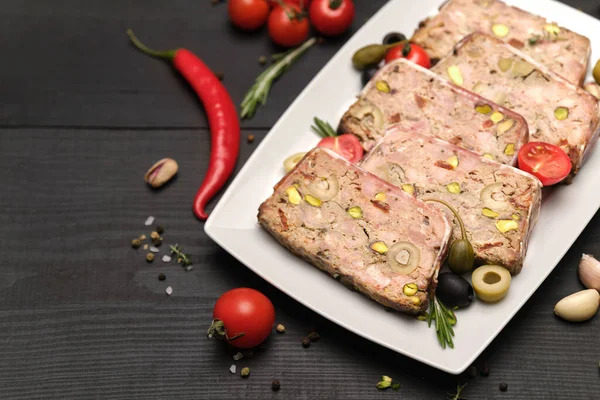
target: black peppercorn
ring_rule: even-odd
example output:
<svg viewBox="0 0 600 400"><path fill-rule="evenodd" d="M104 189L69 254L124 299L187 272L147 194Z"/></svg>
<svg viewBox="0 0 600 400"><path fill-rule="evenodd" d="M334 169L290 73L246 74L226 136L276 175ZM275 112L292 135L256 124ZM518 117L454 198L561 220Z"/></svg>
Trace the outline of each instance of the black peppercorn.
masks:
<svg viewBox="0 0 600 400"><path fill-rule="evenodd" d="M138 238L132 240L131 244L133 248L139 248L141 244L141 243L140 239L136 239Z"/></svg>
<svg viewBox="0 0 600 400"><path fill-rule="evenodd" d="M151 262L154 261L154 254L152 253L148 253L146 256L146 258L147 262Z"/></svg>
<svg viewBox="0 0 600 400"><path fill-rule="evenodd" d="M480 375L484 377L488 377L490 374L490 368L486 366L487 367L483 367L480 372Z"/></svg>
<svg viewBox="0 0 600 400"><path fill-rule="evenodd" d="M166 275L164 273L160 273L158 276L158 278L160 281L164 281L166 279Z"/></svg>
<svg viewBox="0 0 600 400"><path fill-rule="evenodd" d="M159 235L160 234L164 233L164 227L163 227L159 225L157 226L156 227L156 231Z"/></svg>
<svg viewBox="0 0 600 400"><path fill-rule="evenodd" d="M310 346L311 340L309 337L304 337L302 340L302 346L306 348L308 348Z"/></svg>
<svg viewBox="0 0 600 400"><path fill-rule="evenodd" d="M504 392L508 390L508 386L507 383L503 382L501 384L500 382L499 389L500 391Z"/></svg>
<svg viewBox="0 0 600 400"><path fill-rule="evenodd" d="M476 378L477 374L477 368L475 366L471 366L468 370L468 372L467 374L469 378Z"/></svg>
<svg viewBox="0 0 600 400"><path fill-rule="evenodd" d="M153 239L152 242L154 246L158 247L162 244L162 240L159 238L155 239Z"/></svg>
<svg viewBox="0 0 600 400"><path fill-rule="evenodd" d="M279 380L273 380L272 385L272 390L276 391L280 389L280 384Z"/></svg>
<svg viewBox="0 0 600 400"><path fill-rule="evenodd" d="M316 332L314 331L310 331L312 332L309 332L307 337L311 340L309 341L315 342L319 340L320 339L320 335Z"/></svg>

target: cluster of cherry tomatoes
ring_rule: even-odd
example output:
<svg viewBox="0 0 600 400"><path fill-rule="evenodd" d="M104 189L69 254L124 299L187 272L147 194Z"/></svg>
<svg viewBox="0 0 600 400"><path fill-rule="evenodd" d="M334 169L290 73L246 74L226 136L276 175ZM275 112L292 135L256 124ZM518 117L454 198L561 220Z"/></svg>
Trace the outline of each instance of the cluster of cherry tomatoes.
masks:
<svg viewBox="0 0 600 400"><path fill-rule="evenodd" d="M230 19L235 26L243 30L255 30L267 25L269 35L276 44L285 47L294 47L305 41L308 37L311 24L319 34L330 37L341 34L349 28L354 18L355 10L353 0L228 0L228 11Z"/></svg>

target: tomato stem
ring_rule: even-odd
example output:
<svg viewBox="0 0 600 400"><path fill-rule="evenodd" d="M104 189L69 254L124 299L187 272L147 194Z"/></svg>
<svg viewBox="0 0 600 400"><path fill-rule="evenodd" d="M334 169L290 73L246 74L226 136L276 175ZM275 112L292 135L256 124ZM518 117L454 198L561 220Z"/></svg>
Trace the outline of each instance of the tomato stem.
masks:
<svg viewBox="0 0 600 400"><path fill-rule="evenodd" d="M232 341L245 335L245 332L237 333L230 337L227 333L222 320L215 318L212 322L208 330L207 335L208 338L216 337L218 339L225 339L229 341Z"/></svg>
<svg viewBox="0 0 600 400"><path fill-rule="evenodd" d="M131 29L127 29L127 33L130 39L136 48L148 55L159 58L166 59L172 61L174 58L178 49L174 49L165 51L158 51L151 49L147 47L136 37Z"/></svg>
<svg viewBox="0 0 600 400"><path fill-rule="evenodd" d="M335 10L341 6L342 2L342 0L330 0L329 4L329 8L332 10Z"/></svg>

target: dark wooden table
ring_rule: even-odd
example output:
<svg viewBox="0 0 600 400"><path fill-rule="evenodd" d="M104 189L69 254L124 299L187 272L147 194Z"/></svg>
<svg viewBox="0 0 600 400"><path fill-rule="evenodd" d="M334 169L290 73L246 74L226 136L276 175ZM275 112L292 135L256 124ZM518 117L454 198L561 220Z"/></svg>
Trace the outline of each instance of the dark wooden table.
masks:
<svg viewBox="0 0 600 400"><path fill-rule="evenodd" d="M193 93L168 65L139 54L129 44L124 30L130 26L148 43L158 48L185 46L197 53L215 70L225 73L224 81L237 104L259 71L258 56L274 52L264 31L247 36L229 27L225 5L211 6L210 1L29 1L2 2L0 30L0 191L0 399L260 399L370 398L443 399L460 381L469 383L463 394L470 399L600 399L600 318L576 326L557 319L552 312L556 300L582 288L575 271L582 252L600 254L600 213L593 220L544 284L474 365L491 367L490 377L450 376L351 334L310 311L263 281L209 240L191 211L191 200L206 169L210 144L206 118ZM252 359L245 358L234 364L251 367L252 376L245 380L229 372L233 351L204 337L215 299L226 290L242 286L254 287L269 296L276 306L277 320L287 327L285 335L273 335ZM274 87L268 103L253 120L243 123L243 138L252 133L257 139L252 145L243 140L239 168L290 103L350 35L310 50ZM180 243L193 257L195 269L190 272L159 260L147 265L143 251L131 250L130 239L150 230L143 223L150 214L165 228L165 243ZM151 191L142 180L144 172L155 160L169 156L180 162L178 179L162 191ZM358 1L354 32L385 1ZM402 385L399 392L380 392L374 387L382 374L390 375ZM305 350L299 342L310 327L317 327L322 339ZM567 0L591 15L600 16L598 1ZM275 377L281 381L281 391L272 393L270 384ZM509 383L508 393L498 391L500 382ZM168 277L163 283L156 278L162 271ZM164 291L169 284L174 289L170 298Z"/></svg>

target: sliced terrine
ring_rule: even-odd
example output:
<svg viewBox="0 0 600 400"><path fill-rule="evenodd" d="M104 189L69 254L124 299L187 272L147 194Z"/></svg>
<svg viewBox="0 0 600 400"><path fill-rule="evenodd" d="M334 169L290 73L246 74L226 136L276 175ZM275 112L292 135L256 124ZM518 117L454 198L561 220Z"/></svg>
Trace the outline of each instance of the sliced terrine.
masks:
<svg viewBox="0 0 600 400"><path fill-rule="evenodd" d="M361 163L362 167L421 199L437 199L445 201L456 209L464 222L468 238L474 247L476 263L500 265L506 268L513 274L519 273L523 264L529 236L536 221L541 203L541 182L531 175L515 168L486 159L472 152L422 133L417 129L399 124L392 127ZM442 208L454 222L454 239L462 237L459 226L452 213L444 206L433 203Z"/></svg>
<svg viewBox="0 0 600 400"><path fill-rule="evenodd" d="M552 23L543 18L496 0L450 0L442 5L438 14L421 22L411 40L423 47L434 61L444 57L464 37L477 31L490 34L519 49L558 74L575 84L581 84L585 76L591 48L588 38Z"/></svg>
<svg viewBox="0 0 600 400"><path fill-rule="evenodd" d="M390 184L354 165L327 149L317 148L310 152L275 186L273 194L259 208L258 219L261 225L289 250L336 278L349 287L359 291L383 305L401 311L414 314L427 310L429 291L435 288L439 268L446 255L448 243L452 230L444 214L431 205L422 202Z"/></svg>
<svg viewBox="0 0 600 400"><path fill-rule="evenodd" d="M369 150L390 125L402 121L422 121L426 123L428 133L434 136L458 145L505 164L514 165L516 161L516 153L523 143L527 142L528 129L524 118L515 112L500 106L473 93L452 84L428 70L404 59L400 59L382 67L362 91L357 102L352 105L342 118L340 124L340 131L352 133L360 138L365 149ZM513 151L506 151L508 145Z"/></svg>
<svg viewBox="0 0 600 400"><path fill-rule="evenodd" d="M570 157L572 164L572 175L577 174L586 154L598 135L600 110L598 100L584 89L569 82L532 59L520 51L496 38L485 34L475 33L464 38L453 51L441 60L432 70L455 83L478 93L485 98L494 99L500 104L513 110L525 117L529 130L529 141L541 141L554 144L562 148Z"/></svg>

